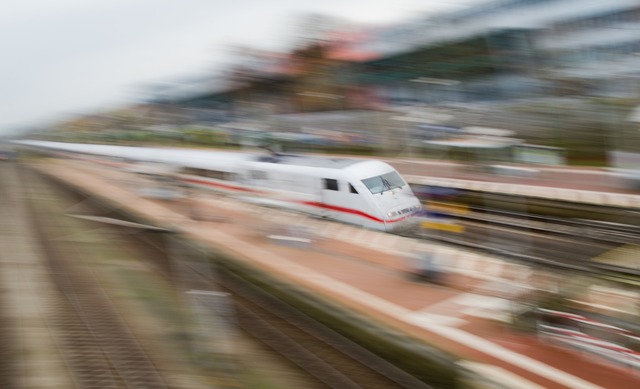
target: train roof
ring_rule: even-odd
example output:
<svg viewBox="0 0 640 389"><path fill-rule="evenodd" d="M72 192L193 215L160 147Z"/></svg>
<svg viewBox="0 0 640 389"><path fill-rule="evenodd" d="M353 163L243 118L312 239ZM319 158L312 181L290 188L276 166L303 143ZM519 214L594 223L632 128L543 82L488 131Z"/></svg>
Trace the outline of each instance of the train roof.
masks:
<svg viewBox="0 0 640 389"><path fill-rule="evenodd" d="M353 165L363 161L362 160L354 159L341 158L321 157L301 155L281 154L275 154L271 155L260 155L254 160L257 162L262 162L287 165L336 169L342 169Z"/></svg>
<svg viewBox="0 0 640 389"><path fill-rule="evenodd" d="M119 145L82 144L39 141L22 141L17 143L48 148L57 150L93 154L140 161L145 162L156 162L193 167L206 168L214 162L216 166L229 168L238 162L253 162L305 167L332 169L344 169L369 160L365 160L353 158L339 158L319 156L277 153L261 154L240 152L194 149L120 146Z"/></svg>

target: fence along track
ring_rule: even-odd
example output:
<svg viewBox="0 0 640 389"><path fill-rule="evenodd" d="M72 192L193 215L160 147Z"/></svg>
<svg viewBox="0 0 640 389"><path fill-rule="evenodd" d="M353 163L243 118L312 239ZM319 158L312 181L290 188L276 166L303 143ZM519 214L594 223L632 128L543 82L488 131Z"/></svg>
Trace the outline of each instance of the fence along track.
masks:
<svg viewBox="0 0 640 389"><path fill-rule="evenodd" d="M96 278L84 264L87 259L79 249L59 238L72 230L69 223L64 220L64 207L61 201L47 184L36 174L25 169L23 173L23 182L28 186L29 202L33 226L46 254L52 277L59 290L60 294L51 308L51 321L60 337L60 349L78 388L126 388L137 389L152 388L156 389L169 388L153 362L121 319Z"/></svg>

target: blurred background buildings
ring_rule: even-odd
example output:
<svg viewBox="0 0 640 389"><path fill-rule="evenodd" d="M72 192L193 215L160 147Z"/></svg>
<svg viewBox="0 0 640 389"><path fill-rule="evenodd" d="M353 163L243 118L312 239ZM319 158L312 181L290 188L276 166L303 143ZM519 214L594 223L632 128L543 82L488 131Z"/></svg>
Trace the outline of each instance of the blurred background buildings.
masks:
<svg viewBox="0 0 640 389"><path fill-rule="evenodd" d="M640 4L635 0L495 0L460 10L415 18L400 24L375 27L354 25L321 16L309 16L293 34L299 35L297 48L287 53L261 51L245 47L235 49L236 63L225 72L165 87L148 88L149 101L141 104L60 124L62 130L81 131L99 129L100 138L139 140L155 137L212 143L238 143L240 138L272 137L329 142L358 140L364 144L384 144L399 152L420 137L419 125L445 125L457 128L476 126L504 128L524 142L565 149L568 163L617 166L640 165L640 134L634 109L640 104ZM424 137L416 140L423 146Z"/></svg>

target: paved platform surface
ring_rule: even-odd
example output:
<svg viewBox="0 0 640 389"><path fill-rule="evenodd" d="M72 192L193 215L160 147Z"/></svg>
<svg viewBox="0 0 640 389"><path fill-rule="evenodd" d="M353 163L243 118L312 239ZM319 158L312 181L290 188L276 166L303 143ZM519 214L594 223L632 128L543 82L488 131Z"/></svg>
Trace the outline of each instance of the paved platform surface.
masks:
<svg viewBox="0 0 640 389"><path fill-rule="evenodd" d="M526 285L540 287L535 281L549 276L496 258L430 245L430 249L448 257L449 263L446 286L413 281L407 278L407 253L420 248L422 242L276 211L253 206L220 196L193 195L186 199L170 201L141 198L136 191L141 186L139 180L114 169L70 162L58 162L37 166L39 170L56 177L158 225L179 231L189 238L293 281L351 309L457 355L467 367L485 371L488 376L509 388L635 388L640 386L640 377L627 370L568 351L540 343L535 336L510 331L500 323L508 303L508 285ZM281 240L276 236L294 236L282 226L307 230L304 239L294 244Z"/></svg>

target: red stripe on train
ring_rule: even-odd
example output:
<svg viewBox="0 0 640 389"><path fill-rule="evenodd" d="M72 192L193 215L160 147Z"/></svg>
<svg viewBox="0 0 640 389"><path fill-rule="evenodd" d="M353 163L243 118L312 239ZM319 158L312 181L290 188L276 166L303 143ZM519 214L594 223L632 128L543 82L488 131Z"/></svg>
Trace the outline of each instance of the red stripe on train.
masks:
<svg viewBox="0 0 640 389"><path fill-rule="evenodd" d="M304 201L290 200L305 205L355 215L363 217L379 223L385 223L385 220L379 218L358 210L349 208L343 207L312 201ZM248 188L208 181L188 178L183 178L182 180L189 183L212 186L229 190L234 190L253 193L264 193L264 192ZM386 221L386 223L394 223L406 220L408 216L400 218Z"/></svg>

